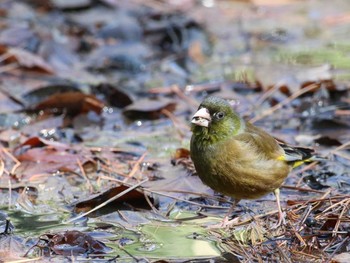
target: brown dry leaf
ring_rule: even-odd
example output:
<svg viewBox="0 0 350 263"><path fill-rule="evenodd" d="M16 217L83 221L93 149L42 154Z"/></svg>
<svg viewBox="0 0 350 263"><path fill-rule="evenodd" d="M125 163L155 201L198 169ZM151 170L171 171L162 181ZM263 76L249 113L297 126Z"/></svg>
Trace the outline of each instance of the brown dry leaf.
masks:
<svg viewBox="0 0 350 263"><path fill-rule="evenodd" d="M170 112L174 111L176 107L176 103L172 100L164 98L157 98L151 99L149 98L141 99L126 107L124 111L124 115L131 119L156 119L160 118L163 114L162 115L162 110L166 110Z"/></svg>
<svg viewBox="0 0 350 263"><path fill-rule="evenodd" d="M327 219L321 227L320 230L327 231L333 231L339 219L339 215L337 214L332 214L328 215Z"/></svg>
<svg viewBox="0 0 350 263"><path fill-rule="evenodd" d="M74 11L89 8L92 4L93 1L91 0L77 0L73 1L69 0L51 0L52 5L56 8L65 11L70 11L70 10Z"/></svg>
<svg viewBox="0 0 350 263"><path fill-rule="evenodd" d="M320 137L315 139L315 142L321 145L328 146L339 146L343 144L337 139L339 138L334 138L327 136L322 136Z"/></svg>
<svg viewBox="0 0 350 263"><path fill-rule="evenodd" d="M196 173L194 165L190 157L190 152L188 149L182 148L177 148L171 160L171 163L175 166L179 165L183 166L186 171L191 175L195 175Z"/></svg>
<svg viewBox="0 0 350 263"><path fill-rule="evenodd" d="M100 114L104 106L104 103L92 95L85 94L80 92L67 92L61 93L53 94L43 101L34 106L34 110L51 110L55 111L57 110L62 111L66 111L67 115L72 117L82 113L88 113L89 111L93 111Z"/></svg>
<svg viewBox="0 0 350 263"><path fill-rule="evenodd" d="M16 157L20 161L30 161L40 163L44 162L45 163L61 163L59 164L76 163L78 156L75 154L69 153L68 151L56 148L48 147L45 147L41 148L34 148L27 151L25 153L18 156Z"/></svg>
<svg viewBox="0 0 350 263"><path fill-rule="evenodd" d="M15 149L16 150L26 146L28 146L31 148L41 147L46 146L50 146L56 148L68 149L70 147L67 145L62 143L44 139L39 137L31 137L24 142Z"/></svg>
<svg viewBox="0 0 350 263"><path fill-rule="evenodd" d="M17 62L21 67L42 72L40 73L54 74L54 69L39 56L33 53L31 53L23 49L17 48L6 48L2 47L0 52L5 50L5 52L10 56L4 61L7 63L12 63Z"/></svg>
<svg viewBox="0 0 350 263"><path fill-rule="evenodd" d="M83 164L86 160L82 153L71 151L73 149L67 147L63 144L55 142L51 142L40 138L32 137L20 147L18 148L22 152L16 156L17 160L20 161L20 166L16 168L15 172L17 177L26 178L31 178L34 176L42 175L49 176L57 171L66 172L72 173L79 168L77 160L80 160ZM25 145L30 147L30 149L26 149Z"/></svg>
<svg viewBox="0 0 350 263"><path fill-rule="evenodd" d="M190 151L188 149L182 148L178 148L178 150L177 148L173 157L174 160L177 160L181 158L190 158Z"/></svg>
<svg viewBox="0 0 350 263"><path fill-rule="evenodd" d="M25 101L26 105L31 105L36 104L55 94L59 93L74 92L80 92L79 88L73 84L62 84L48 83L44 83L38 87L33 88L29 89L29 91L24 93L21 97Z"/></svg>
<svg viewBox="0 0 350 263"><path fill-rule="evenodd" d="M20 166L15 170L16 177L22 180L26 179L29 181L34 183L39 182L44 182L48 177L53 176L53 173L57 173L58 171L67 175L75 175L79 176L74 171L78 169L78 165L72 162L68 163L40 163L40 166L38 163L31 161L22 161Z"/></svg>
<svg viewBox="0 0 350 263"><path fill-rule="evenodd" d="M107 102L112 106L119 108L123 108L131 104L132 100L130 96L125 92L112 85L109 83L102 83L95 87L98 92L104 94L105 97Z"/></svg>
<svg viewBox="0 0 350 263"><path fill-rule="evenodd" d="M205 56L203 53L203 49L200 41L194 41L190 46L188 52L189 56L197 63L199 64L203 64L205 60Z"/></svg>
<svg viewBox="0 0 350 263"><path fill-rule="evenodd" d="M141 209L151 209L145 197L143 192L137 189L134 189L112 202L110 204L114 211L118 209L128 208L133 207ZM75 204L75 209L74 209L76 213L87 212L104 202L110 199L124 191L130 188L124 185L119 185L121 186L114 187L108 190L103 193L96 195L89 199ZM153 198L149 197L152 203L154 203Z"/></svg>
<svg viewBox="0 0 350 263"><path fill-rule="evenodd" d="M103 254L108 253L111 249L106 246L103 242L96 240L89 235L79 231L71 230L72 231L67 231L63 233L51 234L47 234L46 236L48 239L48 246L50 250L59 255L69 256L74 255L78 255L87 253L96 254ZM43 239L45 235L40 238Z"/></svg>

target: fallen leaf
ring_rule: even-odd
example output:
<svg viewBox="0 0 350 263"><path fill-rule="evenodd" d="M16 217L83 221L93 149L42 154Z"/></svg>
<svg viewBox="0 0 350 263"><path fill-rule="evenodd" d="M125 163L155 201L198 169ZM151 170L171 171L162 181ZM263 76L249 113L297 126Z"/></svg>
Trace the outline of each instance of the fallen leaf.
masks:
<svg viewBox="0 0 350 263"><path fill-rule="evenodd" d="M52 74L54 73L54 69L46 62L45 62L43 58L35 54L20 48L8 48L7 47L6 52L9 56L5 61L7 63L14 63L14 62L18 63L21 67L41 72L42 73Z"/></svg>
<svg viewBox="0 0 350 263"><path fill-rule="evenodd" d="M88 234L74 230L70 230L72 231L67 231L62 234L61 233L55 234L46 234L41 237L42 240L46 236L48 240L48 245L49 249L55 253L55 254L67 256L85 254L85 253L94 254L103 254L107 253L112 250L103 243L103 242L96 240Z"/></svg>
<svg viewBox="0 0 350 263"><path fill-rule="evenodd" d="M89 111L93 111L100 114L104 106L104 103L92 95L85 94L80 92L67 92L63 93L58 93L50 96L46 99L33 107L34 110L42 110L61 111L65 111L67 115L73 117L79 114L84 113L88 113Z"/></svg>
<svg viewBox="0 0 350 263"><path fill-rule="evenodd" d="M190 46L188 50L188 53L191 58L197 63L199 64L203 64L205 60L205 56L203 53L203 49L200 41L194 41Z"/></svg>
<svg viewBox="0 0 350 263"><path fill-rule="evenodd" d="M179 165L183 166L190 175L195 175L196 173L196 171L193 163L190 157L190 152L188 149L182 148L177 148L171 160L171 163L175 166Z"/></svg>
<svg viewBox="0 0 350 263"><path fill-rule="evenodd" d="M128 208L133 207L141 209L150 209L150 206L146 200L143 192L137 189L136 189L127 193L109 204L112 210L114 211L118 209L124 209L124 210ZM76 213L85 212L89 211L97 206L102 203L108 200L124 191L128 189L128 187L124 185L119 185L121 186L114 187L104 192L94 196L85 201L81 201L76 204L74 209ZM153 204L154 202L153 198L149 197L149 198Z"/></svg>
<svg viewBox="0 0 350 263"><path fill-rule="evenodd" d="M132 99L131 98L128 94L121 90L108 83L102 83L95 87L96 90L100 93L104 94L108 103L112 106L119 108L123 108L131 104L132 103Z"/></svg>
<svg viewBox="0 0 350 263"><path fill-rule="evenodd" d="M160 118L163 114L162 115L162 110L166 110L172 112L174 111L176 107L176 103L173 101L169 99L159 97L159 98L150 99L150 98L141 99L126 107L123 112L125 116L131 119L156 119Z"/></svg>
<svg viewBox="0 0 350 263"><path fill-rule="evenodd" d="M69 146L65 144L58 142L53 141L44 139L39 137L32 137L23 142L22 144L15 148L15 151L23 147L28 146L31 148L41 147L46 146L50 146L56 148L69 149Z"/></svg>
<svg viewBox="0 0 350 263"><path fill-rule="evenodd" d="M91 7L93 1L91 0L77 0L73 1L67 0L52 0L50 1L54 7L63 11L76 11L89 8L90 7Z"/></svg>
<svg viewBox="0 0 350 263"><path fill-rule="evenodd" d="M338 140L339 139L328 137L330 136L323 136L321 137L316 139L315 142L322 145L327 146L339 146L343 144Z"/></svg>
<svg viewBox="0 0 350 263"><path fill-rule="evenodd" d="M48 98L48 97L58 93L75 92L80 92L78 88L78 87L75 86L70 84L47 84L44 86L42 86L33 90L31 90L28 92L22 95L22 98L28 106L39 103L39 102L43 101Z"/></svg>

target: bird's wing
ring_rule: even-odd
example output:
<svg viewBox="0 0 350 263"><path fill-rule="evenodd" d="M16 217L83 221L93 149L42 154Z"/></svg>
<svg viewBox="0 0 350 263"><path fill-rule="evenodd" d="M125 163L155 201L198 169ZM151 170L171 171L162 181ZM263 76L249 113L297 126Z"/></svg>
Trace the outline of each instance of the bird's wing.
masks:
<svg viewBox="0 0 350 263"><path fill-rule="evenodd" d="M313 149L301 147L293 147L277 141L271 136L261 129L248 123L244 133L241 134L239 139L248 143L253 144L255 149L269 158L272 158L286 162L294 167L297 167L306 162L320 161L325 159L315 154Z"/></svg>
<svg viewBox="0 0 350 263"><path fill-rule="evenodd" d="M255 154L259 156L259 159L263 159L267 160L274 159L279 159L277 158L285 153L274 138L261 129L247 122L246 126L244 131L234 137L235 140L249 146L250 155Z"/></svg>
<svg viewBox="0 0 350 263"><path fill-rule="evenodd" d="M296 147L292 147L282 143L279 143L280 147L281 146L284 151L284 160L288 162L302 161L309 160L314 154L314 150L308 148Z"/></svg>
<svg viewBox="0 0 350 263"><path fill-rule="evenodd" d="M300 147L292 147L285 144L279 142L280 147L284 150L284 155L281 156L277 159L283 160L293 165L294 168L297 167L306 162L320 161L324 161L326 159L322 157L317 155L316 155L313 149Z"/></svg>

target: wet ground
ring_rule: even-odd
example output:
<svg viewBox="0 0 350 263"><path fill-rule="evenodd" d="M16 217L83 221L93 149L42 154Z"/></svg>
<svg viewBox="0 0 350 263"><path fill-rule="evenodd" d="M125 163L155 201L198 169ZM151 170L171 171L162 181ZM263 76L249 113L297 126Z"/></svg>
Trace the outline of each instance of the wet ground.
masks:
<svg viewBox="0 0 350 263"><path fill-rule="evenodd" d="M69 261L73 255L76 260L110 260L118 262L182 262L207 262L211 259L221 262L257 261L324 262L333 258L348 257L349 187L350 98L349 93L350 44L348 38L350 27L350 3L346 1L189 1L83 1L7 1L0 2L0 207L0 260L10 261L23 259ZM313 148L328 160L315 164L302 166L291 173L281 190L282 205L286 212L287 222L282 228L272 229L277 217L275 200L272 194L255 201L242 201L232 215L237 218L237 225L229 229L207 229L209 225L219 223L232 201L204 186L196 175L188 155L191 117L201 100L210 93L234 101L234 107L246 119L263 128L278 139L290 144Z"/></svg>

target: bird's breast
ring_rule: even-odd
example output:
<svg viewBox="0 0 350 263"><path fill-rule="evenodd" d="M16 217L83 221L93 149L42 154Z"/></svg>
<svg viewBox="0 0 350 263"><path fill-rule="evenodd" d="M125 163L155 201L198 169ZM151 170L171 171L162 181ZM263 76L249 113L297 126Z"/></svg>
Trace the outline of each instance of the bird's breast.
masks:
<svg viewBox="0 0 350 263"><path fill-rule="evenodd" d="M290 171L288 165L281 161L264 158L257 153L249 149L245 149L240 143L233 140L221 142L204 146L198 145L192 139L191 146L191 157L194 163L197 172L202 181L207 185L216 191L229 196L239 199L255 199L267 194L280 186Z"/></svg>

